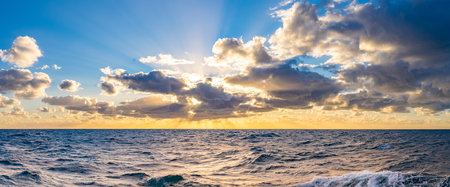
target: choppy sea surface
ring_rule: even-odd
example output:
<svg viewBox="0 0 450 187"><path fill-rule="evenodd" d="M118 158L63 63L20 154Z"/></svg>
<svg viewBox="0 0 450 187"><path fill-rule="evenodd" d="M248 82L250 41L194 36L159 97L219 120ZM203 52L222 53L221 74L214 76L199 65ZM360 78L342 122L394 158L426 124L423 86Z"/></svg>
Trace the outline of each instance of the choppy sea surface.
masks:
<svg viewBox="0 0 450 187"><path fill-rule="evenodd" d="M0 130L0 186L164 186L450 186L450 130L444 130Z"/></svg>

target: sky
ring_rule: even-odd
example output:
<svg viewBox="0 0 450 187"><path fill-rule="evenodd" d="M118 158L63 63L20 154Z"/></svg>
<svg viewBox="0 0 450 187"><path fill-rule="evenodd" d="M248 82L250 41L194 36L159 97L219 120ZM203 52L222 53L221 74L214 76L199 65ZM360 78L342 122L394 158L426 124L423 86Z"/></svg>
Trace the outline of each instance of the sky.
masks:
<svg viewBox="0 0 450 187"><path fill-rule="evenodd" d="M0 34L0 128L121 128L282 129L450 129L450 117L450 1L401 0L397 1L357 0L266 1L248 0L209 1L205 0L151 1L101 0L49 1L11 1L1 4L0 15L3 19Z"/></svg>

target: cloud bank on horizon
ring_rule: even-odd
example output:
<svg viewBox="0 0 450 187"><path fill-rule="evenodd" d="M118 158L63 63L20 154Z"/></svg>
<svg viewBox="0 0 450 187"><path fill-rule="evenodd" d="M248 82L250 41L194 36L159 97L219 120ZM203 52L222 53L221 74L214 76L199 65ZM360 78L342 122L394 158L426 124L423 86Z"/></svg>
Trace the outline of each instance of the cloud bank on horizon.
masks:
<svg viewBox="0 0 450 187"><path fill-rule="evenodd" d="M202 62L176 58L169 54L152 55L139 58L138 62L152 65L155 69L148 72L130 73L126 70L107 67L100 70L104 73L98 86L104 96L119 97L121 92L130 92L147 95L135 100L128 100L115 104L110 101L100 101L95 97L84 97L76 95L48 96L45 91L51 84L49 74L22 69L30 67L43 56L35 39L30 36L20 36L15 39L10 49L0 50L1 60L15 67L0 71L0 108L14 108L11 112L1 115L26 115L22 108L19 99L41 98L42 103L52 106L62 107L64 111L79 112L109 117L146 117L159 119L178 118L197 120L242 117L251 116L284 109L301 110L319 109L323 111L352 111L361 112L368 111L388 113L408 113L417 109L428 114L439 115L450 108L450 36L447 32L450 28L450 3L446 1L372 1L365 3L341 1L324 1L319 4L315 4L305 1L296 2L284 1L279 6L272 9L274 19L279 19L283 25L268 37L255 36L252 40L246 42L241 38L219 38L211 48L213 55L205 57ZM65 79L57 86L60 90L76 92L80 89L80 83L74 80ZM319 64L304 64L302 57L320 58L326 57L326 61ZM57 110L43 106L38 110L45 113L53 113Z"/></svg>

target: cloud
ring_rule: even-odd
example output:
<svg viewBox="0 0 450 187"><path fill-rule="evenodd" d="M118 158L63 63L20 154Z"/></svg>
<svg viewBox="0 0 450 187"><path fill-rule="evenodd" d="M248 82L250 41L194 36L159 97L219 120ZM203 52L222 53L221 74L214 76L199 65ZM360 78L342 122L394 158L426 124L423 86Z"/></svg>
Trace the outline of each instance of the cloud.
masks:
<svg viewBox="0 0 450 187"><path fill-rule="evenodd" d="M195 62L183 59L175 59L172 55L168 54L159 54L158 57L154 56L141 57L139 60L140 62L145 63L150 63L162 65L171 65L190 64L194 64Z"/></svg>
<svg viewBox="0 0 450 187"><path fill-rule="evenodd" d="M147 73L138 73L134 74L122 73L119 75L109 75L101 79L116 82L127 89L143 92L165 94L170 94L177 97L177 103L170 106L182 106L193 115L188 118L195 119L215 118L234 117L245 116L248 111L261 110L259 106L253 106L247 103L251 98L246 96L246 94L236 93L232 94L227 92L220 86L214 86L210 83L211 79L207 79L203 82L193 84L188 87L185 83L183 79L179 79L167 76L159 71L154 71ZM114 86L111 82L109 83L104 82L98 86L103 88L104 93Z"/></svg>
<svg viewBox="0 0 450 187"><path fill-rule="evenodd" d="M23 108L19 107L14 107L11 111L3 112L2 113L3 115L8 116L8 115L12 116L21 117L29 117L28 111L27 113Z"/></svg>
<svg viewBox="0 0 450 187"><path fill-rule="evenodd" d="M47 113L52 113L56 112L56 109L52 108L45 107L41 107L38 109L42 112Z"/></svg>
<svg viewBox="0 0 450 187"><path fill-rule="evenodd" d="M214 58L216 63L221 63L230 64L236 66L246 66L249 64L256 63L260 64L269 63L273 61L272 57L269 55L268 50L264 45L266 39L262 37L254 37L252 40L246 43L243 43L242 39L232 38L225 38L217 40L214 45L212 50L214 54Z"/></svg>
<svg viewBox="0 0 450 187"><path fill-rule="evenodd" d="M182 88L186 87L186 85L182 79L178 79L171 77L167 76L160 71L155 70L148 73L141 73L143 72L132 74L124 73L113 75L107 75L106 80L113 81L117 82L121 84L125 87L137 91L145 92L162 93L167 94L172 93L176 93L180 92Z"/></svg>
<svg viewBox="0 0 450 187"><path fill-rule="evenodd" d="M90 113L94 113L113 114L114 112L114 107L112 103L108 102L98 102L96 98L83 97L71 95L67 96L55 97L54 96L46 97L42 99L42 102L52 105L61 106L65 107L65 109L78 111L82 111Z"/></svg>
<svg viewBox="0 0 450 187"><path fill-rule="evenodd" d="M278 50L277 52L284 55L289 54L289 56L305 55L311 52L311 47L316 46L323 33L320 27L319 21L318 17L316 13L317 9L313 4L306 2L299 2L301 3L296 3L290 8L286 10L280 10L276 12L276 16L281 17L283 23L283 27L276 30L276 31L271 37L269 41L274 49Z"/></svg>
<svg viewBox="0 0 450 187"><path fill-rule="evenodd" d="M115 70L111 69L108 65L108 67L102 68L99 70L106 75L119 75L126 72L125 70L121 69L113 69Z"/></svg>
<svg viewBox="0 0 450 187"><path fill-rule="evenodd" d="M43 70L50 68L48 65L46 65L42 66L41 68L38 69Z"/></svg>
<svg viewBox="0 0 450 187"><path fill-rule="evenodd" d="M52 66L54 70L58 70L63 69L61 67L55 64Z"/></svg>
<svg viewBox="0 0 450 187"><path fill-rule="evenodd" d="M63 80L59 85L58 88L61 90L69 91L70 92L74 92L78 91L81 84L79 82L72 80L65 79L67 80Z"/></svg>
<svg viewBox="0 0 450 187"><path fill-rule="evenodd" d="M121 104L117 109L119 114L126 116L142 117L163 118L186 118L188 115L188 109L186 105L174 102L169 100L165 100L163 96L148 96L133 101L123 102L119 104Z"/></svg>
<svg viewBox="0 0 450 187"><path fill-rule="evenodd" d="M277 6L270 8L270 10L276 10L280 8L288 5L294 2L292 1L294 0L284 0L280 2Z"/></svg>
<svg viewBox="0 0 450 187"><path fill-rule="evenodd" d="M9 98L2 95L0 95L0 108L12 108L13 106L20 105L20 101L17 101L19 100Z"/></svg>
<svg viewBox="0 0 450 187"><path fill-rule="evenodd" d="M380 92L363 90L353 93L345 93L339 94L336 98L332 98L331 101L327 101L324 105L324 108L330 110L345 110L368 111L373 111L400 112L410 112L407 110L408 102L408 95L386 95Z"/></svg>
<svg viewBox="0 0 450 187"><path fill-rule="evenodd" d="M113 70L109 66L100 70L105 74L100 85L105 95L114 95L118 93L118 88L134 90L149 95L132 101L122 102L118 105L81 96L45 97L42 102L63 107L67 110L84 112L109 116L122 116L164 118L183 118L195 120L249 116L254 114L281 109L314 109L389 112L410 112L412 108L434 113L449 109L450 103L450 37L447 33L450 18L450 14L445 13L449 3L445 1L399 1L395 2L383 1L361 4L356 2L334 6L342 1L322 1L318 6L308 2L298 2L284 10L277 10L273 15L281 20L283 25L269 38L267 47L265 37L255 37L246 43L240 38L225 38L217 40L212 48L213 56L205 58L206 65L220 70L213 74L204 73L209 71L198 70L191 82L183 68L200 69L190 61L175 58L168 54L162 54L140 58L139 62L170 66L169 70L156 70L131 74L122 69ZM327 57L326 62L319 64L299 64L297 56ZM325 71L331 71L333 77L328 77L316 72L311 68L320 68ZM223 69L234 71L221 71Z"/></svg>
<svg viewBox="0 0 450 187"><path fill-rule="evenodd" d="M92 114L102 114L108 116L122 116L141 117L164 118L185 118L193 120L238 117L247 116L252 112L265 110L261 107L248 102L252 99L245 94L235 93L228 93L222 87L214 86L208 81L204 83L199 83L189 89L180 90L175 92L159 94L151 93L153 94L133 101L129 101L121 102L119 106L111 103L102 101L98 101L94 98L76 96L72 95L59 97L46 97L42 99L42 102L52 105L64 107L65 110L86 112Z"/></svg>
<svg viewBox="0 0 450 187"><path fill-rule="evenodd" d="M4 93L5 92L13 92L15 97L21 99L30 99L38 97L45 95L45 89L50 86L51 80L47 74L40 72L31 73L31 71L24 69L9 69L7 70L0 70L0 92Z"/></svg>
<svg viewBox="0 0 450 187"><path fill-rule="evenodd" d="M347 108L356 108L377 111L387 107L399 107L394 111L405 111L405 108L425 108L434 112L449 109L449 102L446 97L450 89L447 83L450 79L450 37L446 32L450 27L450 14L444 12L450 3L445 1L402 1L394 2L386 1L377 1L377 3L370 3L360 4L353 2L343 9L332 6L328 6L325 14L318 16L317 12L323 7L306 2L295 3L291 8L276 11L275 15L282 19L283 25L269 39L270 49L278 58L289 58L301 55L309 55L315 57L330 56L326 64L344 64L334 72L339 75L334 79L342 85L344 90L366 90L356 94L340 94L340 102L348 104Z"/></svg>
<svg viewBox="0 0 450 187"><path fill-rule="evenodd" d="M23 68L27 67L31 67L37 60L38 62L38 58L42 56L42 54L34 38L27 36L20 36L15 39L11 48L7 50L0 50L0 56L2 61L8 62L12 64L17 67Z"/></svg>
<svg viewBox="0 0 450 187"><path fill-rule="evenodd" d="M218 118L237 117L246 116L250 106L244 104L251 99L244 94L232 93L228 93L221 87L216 87L208 82L203 83L198 83L192 88L183 92L178 95L179 99L183 102L187 102L188 99L195 99L194 102L190 103L194 116L191 118L196 120L201 119L209 119Z"/></svg>
<svg viewBox="0 0 450 187"><path fill-rule="evenodd" d="M295 61L286 61L286 62L266 67L250 67L247 74L243 75L237 75L228 77L226 81L231 84L241 85L247 87L252 87L260 89L268 93L271 97L266 102L276 108L299 108L310 107L310 104L317 102L320 103L329 97L338 93L341 89L339 85L333 80L314 72L301 70Z"/></svg>
<svg viewBox="0 0 450 187"><path fill-rule="evenodd" d="M102 94L107 95L116 95L118 93L118 89L115 87L113 83L107 82L103 82L99 84L99 86L102 90Z"/></svg>
<svg viewBox="0 0 450 187"><path fill-rule="evenodd" d="M61 106L68 110L86 112L92 114L102 114L108 116L115 116L120 115L124 116L141 117L164 118L175 118L186 117L188 113L184 105L180 104L167 100L162 96L149 96L132 101L121 102L119 106L114 105L113 103L102 101L98 101L94 98L84 97L69 95L70 96L54 97L47 97L42 99L42 102L52 105Z"/></svg>

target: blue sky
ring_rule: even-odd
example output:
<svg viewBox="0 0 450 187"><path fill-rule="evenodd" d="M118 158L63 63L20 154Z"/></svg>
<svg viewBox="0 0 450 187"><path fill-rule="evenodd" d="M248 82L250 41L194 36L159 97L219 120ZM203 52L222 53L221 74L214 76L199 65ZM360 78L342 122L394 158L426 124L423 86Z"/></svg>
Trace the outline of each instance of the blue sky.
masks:
<svg viewBox="0 0 450 187"><path fill-rule="evenodd" d="M46 70L52 77L54 84L63 79L76 79L82 83L85 88L96 87L97 83L92 80L102 75L99 69L108 66L115 68L125 68L131 72L150 70L149 66L136 62L139 57L164 53L169 53L178 58L193 58L200 59L211 54L211 48L217 38L232 37L242 37L245 41L250 39L254 36L266 36L272 33L280 24L277 19L271 17L269 8L277 5L279 1L182 1L113 1L104 1L54 1L11 1L0 8L0 15L11 19L4 19L2 28L0 32L0 45L3 50L10 47L13 40L18 36L28 35L36 39L44 55L34 67L39 67L45 64L51 65L56 64L63 68L59 71ZM8 64L1 64L2 68L7 68Z"/></svg>

